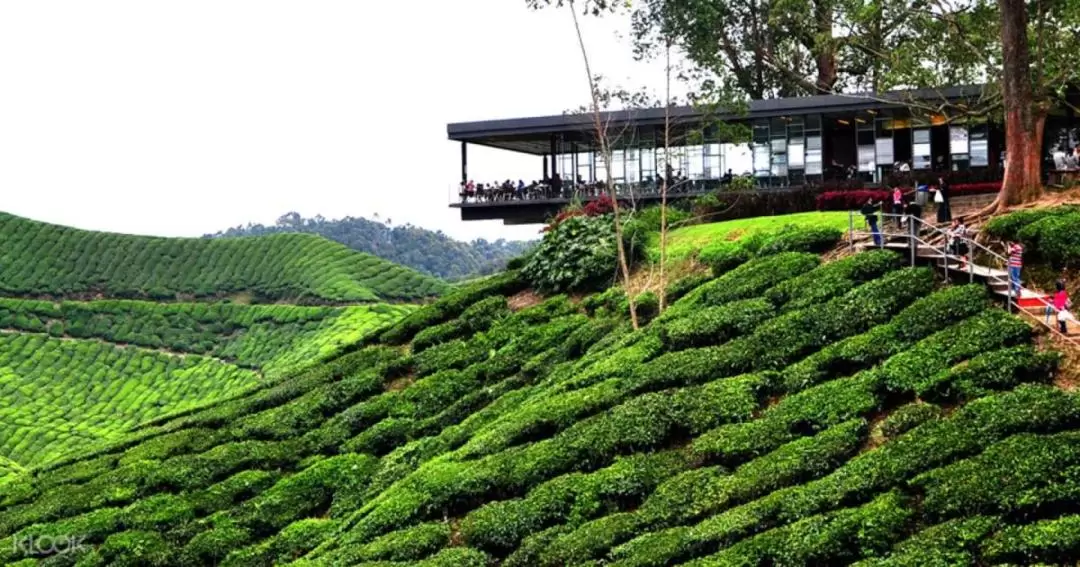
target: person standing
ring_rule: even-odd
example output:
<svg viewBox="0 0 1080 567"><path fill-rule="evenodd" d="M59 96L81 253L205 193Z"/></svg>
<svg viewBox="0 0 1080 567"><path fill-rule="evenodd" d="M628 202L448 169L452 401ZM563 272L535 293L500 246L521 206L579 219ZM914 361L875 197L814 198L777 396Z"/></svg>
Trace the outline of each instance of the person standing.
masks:
<svg viewBox="0 0 1080 567"><path fill-rule="evenodd" d="M951 221L951 216L949 186L947 182L942 177L938 177L938 182L934 190L934 199L937 206L937 221L940 223L947 223Z"/></svg>
<svg viewBox="0 0 1080 567"><path fill-rule="evenodd" d="M878 227L878 208L879 204L875 203L871 197L862 207L860 211L864 218L871 232L875 246L882 247L882 236Z"/></svg>
<svg viewBox="0 0 1080 567"><path fill-rule="evenodd" d="M898 228L902 228L902 218L904 211L903 194L899 186L898 186L893 189L892 196L892 212L896 224Z"/></svg>
<svg viewBox="0 0 1080 567"><path fill-rule="evenodd" d="M1053 298L1053 307L1056 312L1059 331L1063 334L1068 334L1067 322L1072 316L1068 309L1071 307L1071 301L1065 288L1064 281L1059 280L1056 284L1056 292Z"/></svg>
<svg viewBox="0 0 1080 567"><path fill-rule="evenodd" d="M1024 248L1022 244L1018 242L1008 242L1006 246L1008 253L1008 268L1012 290L1018 298L1021 287L1021 275L1023 263L1023 256Z"/></svg>

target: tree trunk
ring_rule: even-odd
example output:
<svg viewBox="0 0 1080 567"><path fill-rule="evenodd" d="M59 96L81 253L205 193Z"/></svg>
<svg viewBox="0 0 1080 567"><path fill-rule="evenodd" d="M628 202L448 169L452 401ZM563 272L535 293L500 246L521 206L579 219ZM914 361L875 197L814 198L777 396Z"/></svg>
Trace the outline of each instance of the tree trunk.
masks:
<svg viewBox="0 0 1080 567"><path fill-rule="evenodd" d="M833 39L833 23L832 2L819 0L814 6L817 35L816 40L818 51L815 57L817 75L816 84L819 91L823 93L833 92L838 76L836 50ZM821 93L808 93L812 95Z"/></svg>
<svg viewBox="0 0 1080 567"><path fill-rule="evenodd" d="M1028 19L1024 0L998 0L1002 20L1001 31L1003 51L1003 99L1005 110L1006 146L1007 160L1003 184L996 202L998 210L1037 199L1042 194L1041 171L1042 133L1046 115L1046 111L1036 104L1030 73L1030 52L1027 34Z"/></svg>

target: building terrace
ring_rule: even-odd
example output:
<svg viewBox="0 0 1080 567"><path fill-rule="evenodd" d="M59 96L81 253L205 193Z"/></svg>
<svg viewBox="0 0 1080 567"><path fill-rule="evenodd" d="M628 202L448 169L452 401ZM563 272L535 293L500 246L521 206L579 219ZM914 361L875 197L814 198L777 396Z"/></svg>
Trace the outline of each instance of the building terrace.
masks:
<svg viewBox="0 0 1080 567"><path fill-rule="evenodd" d="M704 113L692 107L672 107L669 112L673 140L669 158L664 155L664 108L602 112L601 120L613 145L611 164L603 163L591 114L572 114L448 124L448 138L461 144L461 190L450 206L460 209L463 220L501 219L507 224L542 223L573 199L589 200L604 190L599 186L610 174L619 194L644 202L659 199L660 176L669 176L669 196L684 197L717 191L734 176L747 177L758 191L782 191L836 183L878 186L900 173L911 178L959 175L986 180L1000 179L1005 157L1004 128L993 116L973 114L969 109L979 108L988 93L980 86L958 86L937 90L896 91L875 96L839 94L751 101L745 111ZM485 188L471 196L464 190L474 178L468 170L468 147L473 144L541 157L542 169L523 191L514 179L510 190ZM1051 114L1045 127L1044 148L1073 148L1079 141L1073 108L1080 100L1074 90ZM743 124L749 133L749 143L725 139L720 128L710 126L718 121Z"/></svg>

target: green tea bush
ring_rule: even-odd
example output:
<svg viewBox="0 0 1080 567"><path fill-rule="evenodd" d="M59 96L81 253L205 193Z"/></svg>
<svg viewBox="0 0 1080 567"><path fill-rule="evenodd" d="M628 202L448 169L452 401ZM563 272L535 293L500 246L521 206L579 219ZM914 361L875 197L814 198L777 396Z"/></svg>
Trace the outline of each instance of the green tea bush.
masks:
<svg viewBox="0 0 1080 567"><path fill-rule="evenodd" d="M1024 564L1037 561L1052 564L1066 564L1074 561L1080 551L1080 515L1071 514L1052 519L1041 520L1024 525L1009 525L991 537L983 546L982 555L987 561L1002 562L1008 561Z"/></svg>
<svg viewBox="0 0 1080 567"><path fill-rule="evenodd" d="M0 280L0 291L17 296L60 296L76 293L101 293L112 298L176 299L180 293L208 299L238 292L250 292L256 300L303 299L357 302L430 297L442 293L448 285L438 279L311 234L282 234L238 239L162 238L87 231L37 222L7 214L0 214L0 238L10 246Z"/></svg>
<svg viewBox="0 0 1080 567"><path fill-rule="evenodd" d="M894 438L927 421L940 418L943 414L943 410L938 405L922 402L913 402L898 408L884 419L880 426L882 435L887 438Z"/></svg>
<svg viewBox="0 0 1080 567"><path fill-rule="evenodd" d="M1072 206L1061 206L1048 208L1031 209L1013 212L1006 215L996 217L988 221L983 229L990 236L1001 239L1012 240L1017 240L1021 230L1034 223L1055 216L1067 216L1080 212L1080 207Z"/></svg>
<svg viewBox="0 0 1080 567"><path fill-rule="evenodd" d="M755 260L740 266L709 282L699 286L671 305L660 319L665 319L684 315L702 307L720 305L733 301L752 298L779 283L807 272L818 266L821 261L814 255L797 253L786 253Z"/></svg>
<svg viewBox="0 0 1080 567"><path fill-rule="evenodd" d="M788 226L774 232L756 233L741 240L732 242L727 241L713 243L703 247L698 257L701 262L709 266L715 275L719 276L752 259L787 252L805 252L819 254L831 249L843 236L842 232L832 228Z"/></svg>
<svg viewBox="0 0 1080 567"><path fill-rule="evenodd" d="M775 490L814 478L831 471L856 452L865 437L865 422L856 420L829 429L815 436L796 440L733 471L718 467L709 467L688 471L673 477L660 485L636 512L606 516L585 524L573 532L554 539L540 555L538 564L557 565L580 562L600 557L613 547L649 530L677 525L708 516L729 507L761 497ZM633 544L618 548L613 555L616 559L660 552L669 553L667 531L656 531L635 539Z"/></svg>
<svg viewBox="0 0 1080 567"><path fill-rule="evenodd" d="M496 296L508 296L523 290L528 284L517 272L510 271L483 279L448 292L433 303L415 311L381 333L378 338L381 342L391 345L399 345L409 342L418 332L427 328L456 318L472 305L484 299Z"/></svg>
<svg viewBox="0 0 1080 567"><path fill-rule="evenodd" d="M678 453L658 453L651 455L639 455L618 459L610 466L593 473L572 473L549 481L531 490L525 498L490 503L470 513L462 524L462 534L468 544L493 553L504 553L517 547L526 536L554 524L572 518L582 520L633 504L650 492L665 478L683 470L688 466L686 459Z"/></svg>
<svg viewBox="0 0 1080 567"><path fill-rule="evenodd" d="M994 528L998 521L997 517L979 516L953 520L931 526L916 533L911 537L897 544L889 555L883 558L870 558L855 564L859 567L921 567L929 565L961 565L974 564L980 543Z"/></svg>
<svg viewBox="0 0 1080 567"><path fill-rule="evenodd" d="M618 256L613 220L610 215L593 216L577 216L566 219L545 235L522 270L522 274L534 287L543 292L552 293L593 290L603 283L612 281L617 268Z"/></svg>

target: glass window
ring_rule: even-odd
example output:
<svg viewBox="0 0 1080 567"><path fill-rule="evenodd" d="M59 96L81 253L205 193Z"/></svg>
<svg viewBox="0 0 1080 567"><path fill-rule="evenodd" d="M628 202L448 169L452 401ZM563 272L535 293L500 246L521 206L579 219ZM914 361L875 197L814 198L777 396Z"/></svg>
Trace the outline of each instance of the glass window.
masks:
<svg viewBox="0 0 1080 567"><path fill-rule="evenodd" d="M984 167L988 166L988 130L987 125L983 124L972 127L970 133L970 165L973 167Z"/></svg>
<svg viewBox="0 0 1080 567"><path fill-rule="evenodd" d="M895 162L892 123L891 119L878 119L875 123L875 132L876 162L883 166L890 166Z"/></svg>
<svg viewBox="0 0 1080 567"><path fill-rule="evenodd" d="M611 173L614 183L625 183L625 158L623 150L616 150L612 152Z"/></svg>
<svg viewBox="0 0 1080 567"><path fill-rule="evenodd" d="M969 150L968 143L968 131L966 127L960 126L951 126L949 130L950 132L950 154L967 154Z"/></svg>
<svg viewBox="0 0 1080 567"><path fill-rule="evenodd" d="M818 136L808 136L806 139L806 150L805 167L807 175L822 175L822 139L819 134Z"/></svg>
<svg viewBox="0 0 1080 567"><path fill-rule="evenodd" d="M753 161L753 168L755 177L768 177L770 173L770 158L769 145L765 143L756 143L752 145Z"/></svg>
<svg viewBox="0 0 1080 567"><path fill-rule="evenodd" d="M628 183L637 183L640 179L640 151L636 149L626 150L626 179Z"/></svg>
<svg viewBox="0 0 1080 567"><path fill-rule="evenodd" d="M704 176L704 147L701 145L688 146L686 151L687 159L687 170L683 172L689 179L702 179Z"/></svg>
<svg viewBox="0 0 1080 567"><path fill-rule="evenodd" d="M705 159L704 176L707 179L717 179L721 177L723 173L721 170L721 145L717 143L710 143L705 146L706 155Z"/></svg>
<svg viewBox="0 0 1080 567"><path fill-rule="evenodd" d="M592 176L592 153L577 153L577 171L578 177L588 184L595 181Z"/></svg>
<svg viewBox="0 0 1080 567"><path fill-rule="evenodd" d="M930 169L932 164L932 160L930 138L930 128L918 128L913 131L913 169Z"/></svg>
<svg viewBox="0 0 1080 567"><path fill-rule="evenodd" d="M567 180L571 179L574 171L573 158L573 154L566 153L568 154L559 154L557 162L557 171L562 179Z"/></svg>
<svg viewBox="0 0 1080 567"><path fill-rule="evenodd" d="M656 155L653 148L643 148L640 155L641 161L641 173L643 181L651 181L656 173Z"/></svg>

